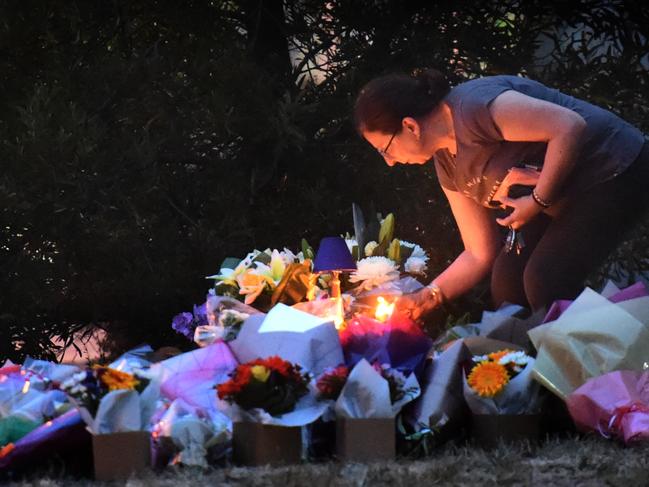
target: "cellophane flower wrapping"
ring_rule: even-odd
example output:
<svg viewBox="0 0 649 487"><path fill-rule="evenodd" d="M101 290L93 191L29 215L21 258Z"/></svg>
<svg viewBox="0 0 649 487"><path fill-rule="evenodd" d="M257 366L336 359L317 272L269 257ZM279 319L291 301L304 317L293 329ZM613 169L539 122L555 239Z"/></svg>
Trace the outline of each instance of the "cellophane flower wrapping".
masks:
<svg viewBox="0 0 649 487"><path fill-rule="evenodd" d="M31 472L35 464L42 464L44 460L55 455L69 459L73 457L77 459L86 455L91 448L90 436L77 410L73 409L39 426L17 441L0 458L0 478L21 472Z"/></svg>
<svg viewBox="0 0 649 487"><path fill-rule="evenodd" d="M234 355L241 364L258 358L277 355L292 363L300 365L303 369L317 376L328 367L336 366L344 361L340 338L333 322L330 318L320 318L283 304L277 304L267 315L259 314L250 316L244 323L236 339L228 343Z"/></svg>
<svg viewBox="0 0 649 487"><path fill-rule="evenodd" d="M210 345L180 354L152 365L151 370L159 379L161 386L161 394L170 401L181 399L189 405L208 411L219 409L214 391L215 386L229 379L229 374L234 370L238 363L227 344L219 341Z"/></svg>
<svg viewBox="0 0 649 487"><path fill-rule="evenodd" d="M388 364L392 367L408 374L412 372L420 373L423 367L423 363L432 345L432 339L422 331L420 327L407 317L394 315L384 323L368 316L360 315L349 320L346 327L340 331L340 338L344 353L346 366L353 367L363 359L371 363L375 362Z"/></svg>
<svg viewBox="0 0 649 487"><path fill-rule="evenodd" d="M523 369L507 382L501 391L490 397L486 397L480 394L470 386L466 375L463 374L463 392L466 403L473 414L488 415L511 415L536 414L540 412L541 403L540 386L532 377L534 358L530 358Z"/></svg>
<svg viewBox="0 0 649 487"><path fill-rule="evenodd" d="M155 410L160 388L159 381L156 377L148 376L143 372L139 375L131 374L106 367L95 366L81 371L62 383L60 387L68 396L70 400L77 408L83 420L92 434L107 434L111 433L146 430L149 425L149 421Z"/></svg>
<svg viewBox="0 0 649 487"><path fill-rule="evenodd" d="M618 303L648 296L649 294L646 286L643 282L639 282L622 289L619 288L610 280L606 282L599 294L613 303ZM543 324L557 320L573 303L573 300L556 300L550 307L543 320Z"/></svg>
<svg viewBox="0 0 649 487"><path fill-rule="evenodd" d="M397 371L390 372L399 375L386 379L382 373L363 358L352 369L334 407L336 415L349 418L394 418L406 404L417 398L421 392L418 382L414 374L409 374L407 377ZM391 392L391 382L394 384Z"/></svg>
<svg viewBox="0 0 649 487"><path fill-rule="evenodd" d="M566 401L569 411L576 425L580 430L597 432L607 437L616 437L627 443L649 439L649 372L624 370L611 372L589 380L569 395Z"/></svg>
<svg viewBox="0 0 649 487"><path fill-rule="evenodd" d="M231 437L232 427L232 422L226 415L218 411L204 410L191 405L180 399L176 399L169 404L155 421L152 431L154 438L166 437L172 440L177 451L171 460L171 464L208 468L208 450L217 447L221 447L221 451L225 452L226 444Z"/></svg>
<svg viewBox="0 0 649 487"><path fill-rule="evenodd" d="M217 388L217 393L220 399L228 402L231 406L227 413L234 421L249 421L282 426L302 426L315 422L326 410L329 404L316 401L316 389L311 376L300 367L276 356L272 356L265 359L258 359L239 365L232 374L230 381L220 384Z"/></svg>
<svg viewBox="0 0 649 487"><path fill-rule="evenodd" d="M62 365L51 362L30 359L28 358L23 366L11 364L0 369L0 448L15 442L45 422L66 412L70 407L66 394L55 387L56 381L50 379L46 374L50 374L60 380L70 376L80 369L75 366Z"/></svg>
<svg viewBox="0 0 649 487"><path fill-rule="evenodd" d="M614 303L587 287L580 295L556 320L539 326L529 331L529 335L538 352L533 373L536 379L556 395L565 400L568 395L591 378L616 370L641 370L647 361L647 350L649 346L649 297L643 296Z"/></svg>

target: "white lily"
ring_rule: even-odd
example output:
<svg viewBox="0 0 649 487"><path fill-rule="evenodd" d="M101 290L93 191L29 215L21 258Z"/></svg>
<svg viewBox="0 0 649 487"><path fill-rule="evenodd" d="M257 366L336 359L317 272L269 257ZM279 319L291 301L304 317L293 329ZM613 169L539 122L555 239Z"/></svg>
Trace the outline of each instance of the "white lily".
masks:
<svg viewBox="0 0 649 487"><path fill-rule="evenodd" d="M357 240L354 238L345 238L345 242L350 252L351 253L354 246L358 246Z"/></svg>
<svg viewBox="0 0 649 487"><path fill-rule="evenodd" d="M253 261L261 252L257 250L252 251L233 269L227 268L221 268L219 274L208 276L206 276L206 279L214 279L217 281L216 285L237 285L237 277L245 272L251 266Z"/></svg>
<svg viewBox="0 0 649 487"><path fill-rule="evenodd" d="M278 252L284 262L286 266L287 266L293 263L300 261L300 262L303 261L303 256L301 261L299 259L299 254L297 255L295 254L290 250L285 247L282 251Z"/></svg>
<svg viewBox="0 0 649 487"><path fill-rule="evenodd" d="M429 258L425 251L417 244L402 240L401 239L400 244L406 247L413 249L410 257L421 258L426 262Z"/></svg>
<svg viewBox="0 0 649 487"><path fill-rule="evenodd" d="M287 266L278 250L273 250L271 254L271 260L269 266L260 262L255 263L257 268L253 272L253 273L270 278L276 286L281 281Z"/></svg>

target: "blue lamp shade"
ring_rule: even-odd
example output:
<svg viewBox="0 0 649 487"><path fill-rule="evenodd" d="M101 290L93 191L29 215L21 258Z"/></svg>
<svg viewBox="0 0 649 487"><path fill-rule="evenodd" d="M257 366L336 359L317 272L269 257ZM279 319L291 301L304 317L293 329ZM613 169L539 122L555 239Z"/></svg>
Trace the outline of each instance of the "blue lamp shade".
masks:
<svg viewBox="0 0 649 487"><path fill-rule="evenodd" d="M356 270L357 266L349 250L345 241L342 237L326 237L321 240L314 262L313 272L316 273L336 271L351 271Z"/></svg>

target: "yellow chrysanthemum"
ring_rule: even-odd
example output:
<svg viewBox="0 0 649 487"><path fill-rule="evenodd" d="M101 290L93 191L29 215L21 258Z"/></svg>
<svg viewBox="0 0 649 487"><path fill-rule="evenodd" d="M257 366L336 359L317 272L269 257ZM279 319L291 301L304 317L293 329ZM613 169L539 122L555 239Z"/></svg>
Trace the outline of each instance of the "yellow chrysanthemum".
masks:
<svg viewBox="0 0 649 487"><path fill-rule="evenodd" d="M139 384L139 381L132 375L115 369L107 368L101 376L102 382L107 386L110 391L123 389L132 390Z"/></svg>
<svg viewBox="0 0 649 487"><path fill-rule="evenodd" d="M470 387L482 397L492 397L502 391L509 381L509 376L504 365L494 362L481 362L472 369L467 380Z"/></svg>
<svg viewBox="0 0 649 487"><path fill-rule="evenodd" d="M271 371L263 365L256 365L251 367L251 372L254 378L260 382L264 383L268 380Z"/></svg>
<svg viewBox="0 0 649 487"><path fill-rule="evenodd" d="M504 356L512 352L512 350L506 349L491 353L488 356L489 360L496 362L497 362Z"/></svg>

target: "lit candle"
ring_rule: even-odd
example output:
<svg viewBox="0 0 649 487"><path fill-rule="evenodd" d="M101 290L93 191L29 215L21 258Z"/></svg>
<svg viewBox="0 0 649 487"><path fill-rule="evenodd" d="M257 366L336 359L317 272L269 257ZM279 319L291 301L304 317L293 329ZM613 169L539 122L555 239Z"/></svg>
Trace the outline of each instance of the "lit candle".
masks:
<svg viewBox="0 0 649 487"><path fill-rule="evenodd" d="M390 318L393 312L395 307L395 303L390 303L381 296L379 296L377 300L377 307L375 311L375 317L378 321L385 322Z"/></svg>

